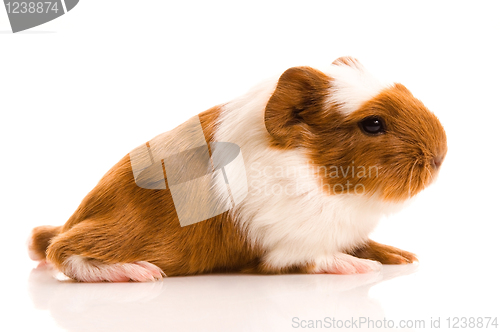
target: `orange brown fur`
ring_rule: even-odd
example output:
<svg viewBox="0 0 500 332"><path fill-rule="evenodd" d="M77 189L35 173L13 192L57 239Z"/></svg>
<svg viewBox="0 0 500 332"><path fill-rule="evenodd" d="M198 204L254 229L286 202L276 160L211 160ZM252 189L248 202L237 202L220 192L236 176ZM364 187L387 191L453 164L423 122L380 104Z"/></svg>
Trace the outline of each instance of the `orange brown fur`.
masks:
<svg viewBox="0 0 500 332"><path fill-rule="evenodd" d="M123 263L139 261L147 261L160 267L168 276L183 275L221 271L236 271L258 265L259 249L251 248L240 232L233 224L227 212L203 222L184 227L180 226L169 190L149 190L138 187L135 183L132 172L129 157L126 156L108 172L98 184L85 198L75 213L62 228L62 233L53 238L47 249L47 259L63 272L65 271L64 261L72 255L79 255L106 263ZM215 107L199 115L206 139L211 140L220 108Z"/></svg>
<svg viewBox="0 0 500 332"><path fill-rule="evenodd" d="M346 169L350 166L362 167L366 170L373 168L376 175L361 177L356 170L354 177L351 171L339 179L323 175L323 184L330 184L322 187L332 190L337 182L347 187L347 180L352 187L360 183L368 193L379 193L385 200L402 201L415 195L431 183L437 171L430 167L433 156L446 156L446 135L435 115L432 113L401 84L395 84L364 104L357 112L346 116L340 115L336 112L328 112L321 120L317 122L313 130L316 134L310 144L319 147L313 150L312 160L318 165L336 166ZM367 136L357 129L358 124L362 119L375 115L379 116L387 120L387 133L374 137ZM332 160L336 161L334 165L330 164ZM426 145L415 143L421 141ZM400 180L407 179L406 183ZM332 123L337 124L333 128Z"/></svg>
<svg viewBox="0 0 500 332"><path fill-rule="evenodd" d="M296 67L288 69L280 78L276 88L266 106L264 120L270 145L278 149L303 149L312 163L327 170L334 166L346 168L351 166L376 167L378 172L376 177L361 178L348 173L339 179L319 172L320 187L327 193L335 195L334 185L362 184L368 194L378 195L386 201L402 201L418 193L431 182L437 171L431 167L432 157L446 155L446 136L436 117L402 85L397 84L384 90L378 95L365 103L354 113L348 115L338 111L338 105L326 103L331 87L331 77L310 67ZM144 189L136 185L128 154L108 171L97 185L85 198L66 224L58 227L42 226L34 230L30 247L37 257L45 258L63 272L72 277L65 264L68 258L77 255L106 264L146 261L159 267L167 276L188 275L215 272L300 273L314 271L314 264L310 262L275 269L261 261L266 252L256 244L250 244L242 229L237 227L229 212L185 227L180 226L167 181L167 190ZM360 258L372 259L387 264L402 264L416 261L415 255L392 247L369 241L350 254ZM198 115L207 143L213 142L223 106L216 106ZM387 134L369 138L359 130L358 125L361 120L374 114L387 120ZM361 68L356 59L344 57L333 63ZM432 143L426 145L414 144L421 141ZM418 118L411 115L418 112Z"/></svg>
<svg viewBox="0 0 500 332"><path fill-rule="evenodd" d="M280 78L277 86L266 107L265 114L265 122L266 128L271 136L272 144L277 147L289 149L299 147L304 144L309 140L310 126L314 125L316 121L321 121L317 114L323 107L324 100L328 93L328 88L330 85L330 80L324 73L309 67L295 67L287 70Z"/></svg>
<svg viewBox="0 0 500 332"><path fill-rule="evenodd" d="M387 88L378 95L365 103L353 114L345 115L337 110L338 105L324 106L330 81L326 75L310 67L296 67L288 70L281 76L277 87L267 106L265 115L266 127L271 135L274 146L286 149L302 147L311 152L309 158L316 167L322 189L328 194L337 194L336 185L346 188L353 188L360 184L368 194L378 194L384 199L390 201L403 201L417 194L431 183L438 171L430 166L434 156L445 157L447 150L446 135L436 116L431 112L402 85L398 83ZM374 115L387 119L387 134L375 137L367 136L358 129L358 123L365 118ZM339 178L330 176L334 167L345 170L355 167L355 173L347 172ZM355 59L344 57L333 62L356 67L360 64ZM358 176L363 168L367 176ZM430 144L416 144L423 141ZM408 179L404 183L400 179ZM374 174L368 174L372 169Z"/></svg>
<svg viewBox="0 0 500 332"><path fill-rule="evenodd" d="M345 56L337 59L331 64L336 65L345 65L353 67L360 69L362 69L362 66L357 59L354 58L349 56Z"/></svg>
<svg viewBox="0 0 500 332"><path fill-rule="evenodd" d="M378 261L383 264L405 264L412 263L418 261L418 260L415 254L391 246L380 244L370 239L367 244L351 253L353 255L359 258L369 259Z"/></svg>
<svg viewBox="0 0 500 332"><path fill-rule="evenodd" d="M62 226L40 226L33 229L28 246L28 251L36 256L32 257L41 260L46 259L46 250L50 243L51 239L60 233L62 229Z"/></svg>

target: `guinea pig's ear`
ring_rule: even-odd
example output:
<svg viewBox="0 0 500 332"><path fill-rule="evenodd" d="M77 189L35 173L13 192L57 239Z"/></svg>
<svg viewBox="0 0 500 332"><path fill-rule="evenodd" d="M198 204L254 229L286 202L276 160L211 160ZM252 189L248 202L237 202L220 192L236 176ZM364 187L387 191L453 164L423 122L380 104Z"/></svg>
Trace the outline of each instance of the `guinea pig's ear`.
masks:
<svg viewBox="0 0 500 332"><path fill-rule="evenodd" d="M344 56L335 60L332 64L333 65L344 65L352 67L358 69L363 70L364 67L363 66L358 60L352 57L348 56Z"/></svg>
<svg viewBox="0 0 500 332"><path fill-rule="evenodd" d="M285 71L278 80L277 86L266 107L265 112L265 126L276 144L285 147L290 147L300 145L301 138L309 132L308 127L310 123L323 107L323 102L328 93L328 90L331 86L331 82L329 77L320 71L309 67L294 67Z"/></svg>

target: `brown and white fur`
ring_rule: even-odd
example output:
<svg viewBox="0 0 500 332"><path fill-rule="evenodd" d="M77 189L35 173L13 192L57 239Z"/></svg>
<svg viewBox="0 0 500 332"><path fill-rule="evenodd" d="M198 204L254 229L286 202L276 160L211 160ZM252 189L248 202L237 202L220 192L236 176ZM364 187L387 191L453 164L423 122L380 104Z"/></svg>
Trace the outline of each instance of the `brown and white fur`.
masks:
<svg viewBox="0 0 500 332"><path fill-rule="evenodd" d="M399 210L406 201L432 182L446 153L446 135L437 118L401 84L384 85L371 76L357 60L343 56L322 71L308 67L292 67L277 79L266 81L240 98L198 114L207 142L233 142L241 148L247 171L238 178L247 181L249 189L247 197L233 209L210 219L184 227L180 226L169 190L149 190L138 187L134 180L128 154L116 164L84 199L76 211L63 226L42 226L34 229L29 240L30 257L35 260L47 261L68 276L80 281L143 281L160 279L164 276L174 276L218 272L274 273L333 273L342 274L363 273L379 269L380 264L402 264L414 262L416 258L414 254L369 240L369 235L383 215ZM322 171L337 167L376 166L377 177L360 177L352 172L335 178ZM361 120L375 115L384 119L387 129L383 135L367 135L358 127ZM348 186L362 185L363 193L339 193L332 189L337 184ZM273 172L282 171L277 177Z"/></svg>

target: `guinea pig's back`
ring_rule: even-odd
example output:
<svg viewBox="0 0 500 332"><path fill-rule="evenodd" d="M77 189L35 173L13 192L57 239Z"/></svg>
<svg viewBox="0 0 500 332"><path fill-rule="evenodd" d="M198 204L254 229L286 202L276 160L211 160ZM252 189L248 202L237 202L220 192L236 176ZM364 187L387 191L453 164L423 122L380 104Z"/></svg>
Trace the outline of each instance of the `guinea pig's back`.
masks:
<svg viewBox="0 0 500 332"><path fill-rule="evenodd" d="M65 233L79 233L75 252L87 253L94 259L108 263L120 263L144 261L157 265L168 275L184 275L223 270L236 270L253 265L258 259L259 254L257 249L252 249L240 229L236 228L228 212L181 228L170 189L166 180L164 189L146 189L136 185L130 155L127 155L109 170L90 193L85 197L79 207L62 228L61 234L55 237L53 242L57 242L58 238L65 239ZM207 143L212 140L219 111L217 106L200 114L199 117ZM61 262L68 258L64 255L53 256Z"/></svg>

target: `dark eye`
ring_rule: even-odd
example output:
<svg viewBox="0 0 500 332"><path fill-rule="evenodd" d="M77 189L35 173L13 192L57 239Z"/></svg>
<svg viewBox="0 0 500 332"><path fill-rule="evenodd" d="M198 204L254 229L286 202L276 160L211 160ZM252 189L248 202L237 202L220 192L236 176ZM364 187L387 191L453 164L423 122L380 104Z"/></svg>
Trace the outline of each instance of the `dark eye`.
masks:
<svg viewBox="0 0 500 332"><path fill-rule="evenodd" d="M376 135L385 133L385 126L384 122L381 118L374 116L373 117L369 117L362 120L359 124L360 127L363 132L369 135Z"/></svg>

